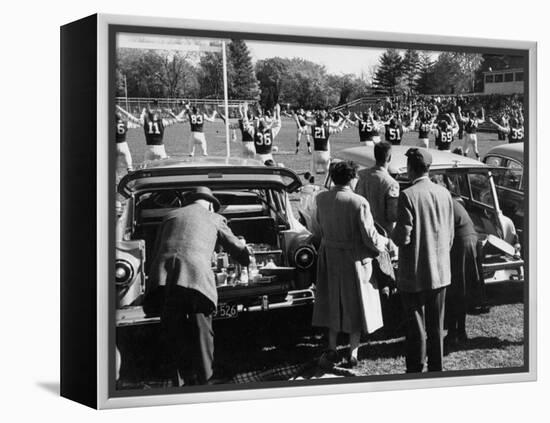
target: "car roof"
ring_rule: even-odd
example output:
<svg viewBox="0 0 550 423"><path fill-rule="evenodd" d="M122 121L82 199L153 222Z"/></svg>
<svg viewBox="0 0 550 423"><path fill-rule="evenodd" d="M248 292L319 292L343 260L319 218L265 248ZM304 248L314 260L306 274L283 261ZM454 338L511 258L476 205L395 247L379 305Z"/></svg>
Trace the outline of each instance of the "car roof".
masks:
<svg viewBox="0 0 550 423"><path fill-rule="evenodd" d="M432 159L432 164L429 168L433 170L440 169L462 167L470 167L483 168L488 166L483 163L472 158L444 151L429 149ZM344 160L352 160L361 166L369 168L375 166L376 162L374 155L374 147L370 146L362 146L345 149L335 154L335 157ZM396 145L392 147L392 157L388 171L392 174L402 174L407 172L407 157L404 155L411 146Z"/></svg>
<svg viewBox="0 0 550 423"><path fill-rule="evenodd" d="M237 158L213 157L205 158L172 158L147 162L140 165L134 171L130 172L122 178L118 186L118 192L127 198L134 193L160 189L169 189L188 188L206 185L212 189L239 189L262 188L284 189L288 192L293 192L300 188L302 184L298 175L292 170L287 168L274 166L266 166L257 160Z"/></svg>
<svg viewBox="0 0 550 423"><path fill-rule="evenodd" d="M136 166L136 169L172 168L201 167L212 167L235 166L265 166L261 161L254 159L248 159L236 157L226 157L202 156L198 157L178 156L170 156L169 158L157 160L146 161Z"/></svg>
<svg viewBox="0 0 550 423"><path fill-rule="evenodd" d="M524 160L524 142L518 142L520 143L502 144L494 147L489 150L485 156L485 158L492 155L508 157L513 159L523 164Z"/></svg>

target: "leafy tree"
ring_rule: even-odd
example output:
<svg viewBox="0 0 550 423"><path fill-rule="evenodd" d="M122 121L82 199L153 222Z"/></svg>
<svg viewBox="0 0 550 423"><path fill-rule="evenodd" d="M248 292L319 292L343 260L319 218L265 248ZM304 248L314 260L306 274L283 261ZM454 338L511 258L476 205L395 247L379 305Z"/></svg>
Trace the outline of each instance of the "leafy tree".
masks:
<svg viewBox="0 0 550 423"><path fill-rule="evenodd" d="M257 81L249 50L244 40L237 39L230 42L228 46L228 62L231 62L231 74L229 75L230 85L230 97L236 99L256 99L259 95L258 81Z"/></svg>
<svg viewBox="0 0 550 423"><path fill-rule="evenodd" d="M475 76L475 72L482 62L482 57L478 54L449 52L444 52L439 55L438 59L433 67L433 71L434 79L432 88L435 93L450 94L458 94L470 92L474 91Z"/></svg>
<svg viewBox="0 0 550 423"><path fill-rule="evenodd" d="M173 97L193 96L197 95L198 87L195 69L185 56L161 51L149 50L143 51L131 49L119 49L117 67L117 91L119 95L124 95L124 78L126 78L128 93L129 97Z"/></svg>
<svg viewBox="0 0 550 423"><path fill-rule="evenodd" d="M412 49L408 49L405 53L402 60L403 79L404 84L411 93L416 90L416 84L418 79L420 75L420 55L418 51Z"/></svg>
<svg viewBox="0 0 550 423"><path fill-rule="evenodd" d="M476 71L479 69L484 59L481 54L467 53L455 53L451 53L459 67L459 70L464 77L460 79L461 87L464 87L464 89L470 92L474 92L475 90Z"/></svg>
<svg viewBox="0 0 550 423"><path fill-rule="evenodd" d="M380 57L379 64L374 77L374 87L378 93L382 93L395 94L400 91L401 81L403 74L403 61L399 53L396 49L387 49Z"/></svg>
<svg viewBox="0 0 550 423"><path fill-rule="evenodd" d="M199 90L199 97L204 98L223 98L224 93L223 84L223 67L222 52L208 52L201 55L199 63L198 80L200 89ZM228 62L228 75L231 73Z"/></svg>
<svg viewBox="0 0 550 423"><path fill-rule="evenodd" d="M352 74L336 75L332 74L328 75L327 84L334 91L335 101L333 103L340 105L361 97L368 95L370 87L365 80Z"/></svg>
<svg viewBox="0 0 550 423"><path fill-rule="evenodd" d="M282 92L284 101L302 107L312 108L313 107L325 107L338 99L334 98L334 91L330 89L327 83L328 75L325 67L313 62L299 58L294 58L289 61Z"/></svg>
<svg viewBox="0 0 550 423"><path fill-rule="evenodd" d="M416 89L419 93L423 94L427 94L436 93L433 90L434 83L433 68L434 63L431 58L429 54L425 53L421 53L419 59L419 74L418 78L416 82Z"/></svg>
<svg viewBox="0 0 550 423"><path fill-rule="evenodd" d="M287 59L277 57L257 61L255 68L256 76L259 82L260 94L260 101L264 107L271 108L275 103L279 102L279 99L283 85L283 82L286 77L290 61Z"/></svg>

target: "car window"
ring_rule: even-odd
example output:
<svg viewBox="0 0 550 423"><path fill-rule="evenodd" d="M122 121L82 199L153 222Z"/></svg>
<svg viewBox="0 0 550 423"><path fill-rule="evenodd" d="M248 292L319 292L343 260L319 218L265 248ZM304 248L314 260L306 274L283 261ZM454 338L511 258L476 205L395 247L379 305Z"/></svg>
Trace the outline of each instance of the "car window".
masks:
<svg viewBox="0 0 550 423"><path fill-rule="evenodd" d="M503 160L501 157L493 156L488 156L487 158L486 156L485 162L487 165L492 166L498 167L503 166Z"/></svg>
<svg viewBox="0 0 550 423"><path fill-rule="evenodd" d="M491 207L495 207L494 203L493 194L491 188L491 181L490 176L486 173L470 173L468 176L469 178L472 196L473 200L481 203Z"/></svg>
<svg viewBox="0 0 550 423"><path fill-rule="evenodd" d="M519 190L521 188L523 173L523 169L520 163L516 162L510 159L507 164L507 169L501 176L497 184L503 187Z"/></svg>
<svg viewBox="0 0 550 423"><path fill-rule="evenodd" d="M452 193L464 197L469 197L467 178L466 174L457 172L449 171L451 172L442 172L432 173L430 176L432 182L436 183L445 187Z"/></svg>

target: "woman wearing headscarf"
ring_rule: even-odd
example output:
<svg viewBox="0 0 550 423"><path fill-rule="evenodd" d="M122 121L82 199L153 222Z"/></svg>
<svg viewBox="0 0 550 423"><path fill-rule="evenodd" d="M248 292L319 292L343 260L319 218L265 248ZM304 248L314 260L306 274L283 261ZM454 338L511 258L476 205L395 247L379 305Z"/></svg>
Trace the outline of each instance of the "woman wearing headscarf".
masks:
<svg viewBox="0 0 550 423"><path fill-rule="evenodd" d="M372 259L386 248L387 240L376 231L369 204L365 198L353 192L357 181L357 165L352 162L343 161L331 166L330 175L334 185L330 190L317 195L312 227L314 239L320 244L319 249L316 290L316 297L313 314L313 326L328 328L328 350L321 358L331 366L339 360L336 351L337 337L339 333L349 334L350 348L348 364L351 368L356 364L361 334L373 332L383 326L380 300L378 290L371 279L372 273Z"/></svg>

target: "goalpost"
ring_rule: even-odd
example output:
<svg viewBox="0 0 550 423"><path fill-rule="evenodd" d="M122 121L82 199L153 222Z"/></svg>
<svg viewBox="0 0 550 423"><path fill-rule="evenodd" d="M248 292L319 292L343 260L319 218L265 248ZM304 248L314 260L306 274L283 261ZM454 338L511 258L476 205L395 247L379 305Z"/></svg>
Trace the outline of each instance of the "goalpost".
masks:
<svg viewBox="0 0 550 423"><path fill-rule="evenodd" d="M144 50L162 50L174 54L179 52L197 58L204 52L214 52L222 54L224 100L223 100L225 119L226 145L226 157L230 158L230 143L229 110L228 88L227 67L226 41L185 37L143 34L129 34L119 33L117 36L117 48L126 48Z"/></svg>

